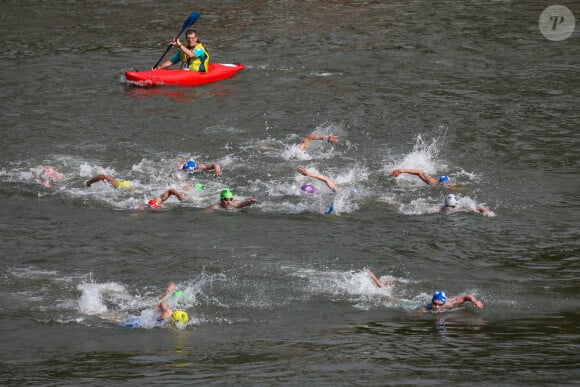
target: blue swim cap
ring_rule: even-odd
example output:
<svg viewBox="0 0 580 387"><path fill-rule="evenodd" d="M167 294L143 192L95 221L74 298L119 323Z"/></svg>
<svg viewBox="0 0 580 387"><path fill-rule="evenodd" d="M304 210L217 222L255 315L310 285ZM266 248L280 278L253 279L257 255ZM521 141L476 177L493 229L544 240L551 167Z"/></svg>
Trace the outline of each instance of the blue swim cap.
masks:
<svg viewBox="0 0 580 387"><path fill-rule="evenodd" d="M439 291L434 292L432 299L432 301L439 301L443 303L447 302L446 301L446 296L444 292L439 290Z"/></svg>
<svg viewBox="0 0 580 387"><path fill-rule="evenodd" d="M444 175L439 178L438 183L448 183L449 181L449 177L446 175Z"/></svg>
<svg viewBox="0 0 580 387"><path fill-rule="evenodd" d="M183 164L182 169L187 171L188 170L195 170L196 168L196 163L194 161L190 160Z"/></svg>

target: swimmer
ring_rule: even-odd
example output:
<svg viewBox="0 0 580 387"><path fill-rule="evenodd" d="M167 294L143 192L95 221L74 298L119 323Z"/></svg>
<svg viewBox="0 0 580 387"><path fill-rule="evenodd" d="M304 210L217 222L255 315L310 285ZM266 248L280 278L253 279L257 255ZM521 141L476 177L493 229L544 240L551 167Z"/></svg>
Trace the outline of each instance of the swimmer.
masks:
<svg viewBox="0 0 580 387"><path fill-rule="evenodd" d="M178 198L180 202L181 201L182 201L186 198L185 194L181 193L178 191L174 189L169 189L157 197L148 201L148 208L153 209L161 209L162 205L170 196L174 196Z"/></svg>
<svg viewBox="0 0 580 387"><path fill-rule="evenodd" d="M334 143L338 141L339 137L332 135L325 136L323 135L311 134L302 139L298 146L299 151L303 151L310 145L311 141L316 140L325 141L325 140L330 143Z"/></svg>
<svg viewBox="0 0 580 387"><path fill-rule="evenodd" d="M340 190L333 181L328 178L328 177L308 171L307 169L303 167L298 167L297 172L305 176L311 177L321 181L325 183L333 192L339 192Z"/></svg>
<svg viewBox="0 0 580 387"><path fill-rule="evenodd" d="M251 198L244 200L233 200L233 194L230 189L226 188L220 192L220 200L219 204L215 204L209 207L211 209L222 209L241 208L249 206L257 202L256 198Z"/></svg>
<svg viewBox="0 0 580 387"><path fill-rule="evenodd" d="M386 280L383 280L378 278L374 273L367 268L364 268L364 270L370 277L377 287L381 288L385 287L390 283Z"/></svg>
<svg viewBox="0 0 580 387"><path fill-rule="evenodd" d="M454 298L448 299L443 291L438 290L433 293L432 299L430 303L422 306L416 309L416 311L425 313L428 312L436 312L454 308L463 304L469 301L477 308L482 309L484 304L478 300L472 295L468 294L468 295L459 296Z"/></svg>
<svg viewBox="0 0 580 387"><path fill-rule="evenodd" d="M214 176L216 177L221 176L222 173L220 165L216 163L205 164L197 163L193 160L189 160L185 163L177 164L175 167L176 170L193 171L198 170L205 171L210 170L214 170Z"/></svg>
<svg viewBox="0 0 580 387"><path fill-rule="evenodd" d="M448 194L445 199L443 206L441 206L440 211L442 213L448 213L455 212L458 204L456 194ZM487 217L494 216L494 213L490 210L484 207L476 206L475 211L480 213Z"/></svg>
<svg viewBox="0 0 580 387"><path fill-rule="evenodd" d="M158 322L175 324L176 323L181 323L185 324L189 321L189 317L186 311L181 310L177 310L173 311L168 305L167 301L163 300L154 308L154 312L159 312L159 316L157 318ZM158 299L162 299L175 289L175 283L171 282L168 286L163 294Z"/></svg>
<svg viewBox="0 0 580 387"><path fill-rule="evenodd" d="M451 189L455 186L447 175L440 176L438 179L431 176L420 170L416 169L396 169L389 172L387 176L392 176L397 177L403 173L415 175L417 176L428 185L438 185L447 189Z"/></svg>
<svg viewBox="0 0 580 387"><path fill-rule="evenodd" d="M417 311L423 312L440 311L453 308L461 305L469 301L476 307L480 309L483 308L483 303L477 300L474 296L469 294L452 298L448 300L444 292L442 291L437 291L433 294L431 303L417 308ZM386 286L390 283L388 281L379 279L373 272L365 268L365 270L377 287L381 288Z"/></svg>
<svg viewBox="0 0 580 387"><path fill-rule="evenodd" d="M99 174L86 181L86 186L89 187L93 184L100 181L106 181L111 184L114 188L121 189L130 190L132 187L132 183L126 180L118 180L104 174Z"/></svg>
<svg viewBox="0 0 580 387"><path fill-rule="evenodd" d="M63 180L64 177L49 166L44 166L42 170L37 174L35 178L37 182L47 188L50 188L51 184L51 181Z"/></svg>

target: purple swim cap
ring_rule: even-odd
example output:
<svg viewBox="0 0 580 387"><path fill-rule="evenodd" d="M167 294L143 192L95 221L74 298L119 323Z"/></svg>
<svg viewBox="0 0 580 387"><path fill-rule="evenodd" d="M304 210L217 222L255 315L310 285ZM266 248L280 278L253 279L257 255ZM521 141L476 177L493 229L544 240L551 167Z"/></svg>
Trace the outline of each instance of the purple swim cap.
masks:
<svg viewBox="0 0 580 387"><path fill-rule="evenodd" d="M304 184L301 186L301 190L305 192L310 194L314 194L316 192L316 188L313 185L309 184Z"/></svg>

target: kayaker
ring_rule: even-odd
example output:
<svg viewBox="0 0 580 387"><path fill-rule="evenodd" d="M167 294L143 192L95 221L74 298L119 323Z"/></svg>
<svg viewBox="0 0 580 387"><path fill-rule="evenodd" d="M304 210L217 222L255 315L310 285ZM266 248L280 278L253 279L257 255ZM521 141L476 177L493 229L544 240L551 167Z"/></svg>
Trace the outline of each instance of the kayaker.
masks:
<svg viewBox="0 0 580 387"><path fill-rule="evenodd" d="M198 40L196 30L188 30L186 33L186 44L184 44L177 38L171 41L171 45L180 49L171 59L166 61L152 70L167 68L181 61L181 69L198 72L207 72L210 58L210 56L204 43Z"/></svg>

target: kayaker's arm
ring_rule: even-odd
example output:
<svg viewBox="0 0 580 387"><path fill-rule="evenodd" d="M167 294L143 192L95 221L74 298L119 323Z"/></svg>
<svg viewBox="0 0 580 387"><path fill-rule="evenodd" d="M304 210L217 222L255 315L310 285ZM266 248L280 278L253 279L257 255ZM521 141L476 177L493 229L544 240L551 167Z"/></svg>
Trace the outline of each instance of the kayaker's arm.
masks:
<svg viewBox="0 0 580 387"><path fill-rule="evenodd" d="M177 46L187 57L191 58L195 58L195 54L187 46L182 44L178 38L177 42L178 42Z"/></svg>
<svg viewBox="0 0 580 387"><path fill-rule="evenodd" d="M179 52L178 53L174 55L171 59L164 62L160 65L155 68L151 69L154 70L158 70L167 68L175 64L180 61L180 57ZM175 40L171 41L171 45L172 45L181 49L185 48L185 46L177 39Z"/></svg>

